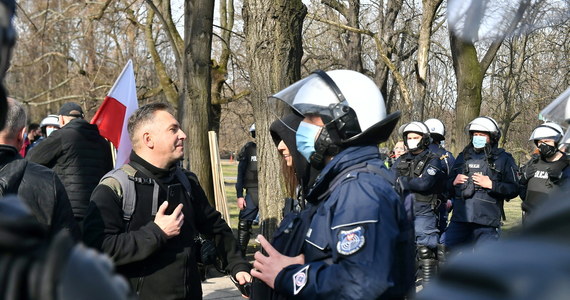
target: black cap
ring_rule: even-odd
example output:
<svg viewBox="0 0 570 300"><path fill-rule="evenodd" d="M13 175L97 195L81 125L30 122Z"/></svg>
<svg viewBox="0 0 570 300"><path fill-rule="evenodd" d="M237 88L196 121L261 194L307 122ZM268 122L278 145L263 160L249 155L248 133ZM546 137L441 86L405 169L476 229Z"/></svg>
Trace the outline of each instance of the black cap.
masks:
<svg viewBox="0 0 570 300"><path fill-rule="evenodd" d="M68 102L63 105L62 106L59 111L59 115L76 117L83 118L84 114L82 108L76 103L72 102Z"/></svg>

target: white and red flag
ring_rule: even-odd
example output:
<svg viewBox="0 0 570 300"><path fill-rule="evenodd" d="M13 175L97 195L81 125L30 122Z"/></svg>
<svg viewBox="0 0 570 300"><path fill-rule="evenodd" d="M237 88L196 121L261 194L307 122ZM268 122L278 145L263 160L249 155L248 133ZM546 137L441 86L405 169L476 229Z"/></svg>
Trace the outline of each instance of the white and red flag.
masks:
<svg viewBox="0 0 570 300"><path fill-rule="evenodd" d="M131 59L129 60L100 107L92 119L90 124L96 124L101 135L111 141L117 150L115 162L115 168L118 168L129 161L129 156L132 148L127 129L128 119L138 107L136 92L135 78Z"/></svg>

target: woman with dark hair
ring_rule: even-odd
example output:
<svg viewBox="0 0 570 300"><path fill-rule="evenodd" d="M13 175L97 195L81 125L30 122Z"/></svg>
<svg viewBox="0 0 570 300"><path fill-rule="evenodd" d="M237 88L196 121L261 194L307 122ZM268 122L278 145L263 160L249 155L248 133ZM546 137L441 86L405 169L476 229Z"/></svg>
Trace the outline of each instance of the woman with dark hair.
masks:
<svg viewBox="0 0 570 300"><path fill-rule="evenodd" d="M318 171L311 168L309 164L297 150L295 137L297 129L303 117L294 114L290 114L283 118L277 120L272 123L270 127L270 132L275 145L283 158L282 165L282 169L285 180L287 195L291 198L286 199L284 211L284 216L287 212L294 211L299 211L304 209L303 195L314 181Z"/></svg>
<svg viewBox="0 0 570 300"><path fill-rule="evenodd" d="M296 142L296 131L303 117L294 114L290 114L273 122L270 127L270 133L277 149L283 157L282 164L282 170L285 182L288 199L286 197L283 212L284 218L280 226L275 232L271 241L273 246L284 254L299 252L298 245L289 241L295 240L293 227L298 226L298 221L305 208L304 195L318 174L318 170L312 168L306 160L297 149ZM252 292L250 298L254 300L261 299L266 300L287 299L286 297L276 292L260 280L254 280Z"/></svg>

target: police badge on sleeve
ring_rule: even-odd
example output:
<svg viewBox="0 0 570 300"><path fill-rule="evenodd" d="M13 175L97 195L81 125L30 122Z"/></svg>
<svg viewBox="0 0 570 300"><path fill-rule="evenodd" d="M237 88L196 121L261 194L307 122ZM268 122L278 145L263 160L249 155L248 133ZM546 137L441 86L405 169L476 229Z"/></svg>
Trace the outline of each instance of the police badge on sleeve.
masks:
<svg viewBox="0 0 570 300"><path fill-rule="evenodd" d="M294 295L297 295L305 286L308 280L308 271L309 265L307 265L297 272L292 276L293 282L294 291Z"/></svg>
<svg viewBox="0 0 570 300"><path fill-rule="evenodd" d="M364 228L360 226L355 228L347 231L342 231L338 234L337 253L344 255L350 255L358 251L364 246L365 242L364 232Z"/></svg>

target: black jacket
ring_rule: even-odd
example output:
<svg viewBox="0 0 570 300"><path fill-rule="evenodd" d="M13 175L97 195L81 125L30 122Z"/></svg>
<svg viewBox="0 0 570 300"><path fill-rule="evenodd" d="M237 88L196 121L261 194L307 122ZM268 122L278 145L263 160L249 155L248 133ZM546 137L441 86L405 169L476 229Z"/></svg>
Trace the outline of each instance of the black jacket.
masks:
<svg viewBox="0 0 570 300"><path fill-rule="evenodd" d="M80 236L79 228L73 216L69 200L62 184L56 174L48 168L25 160L20 156L17 149L11 146L5 145L0 145L0 196L10 194L17 194L20 199L31 209L32 213L40 223L45 225L49 234L53 236L62 229L68 230L73 237L78 240Z"/></svg>
<svg viewBox="0 0 570 300"><path fill-rule="evenodd" d="M30 161L38 163L53 169L62 181L68 194L75 217L81 220L85 215L91 193L105 174L113 168L113 161L109 143L100 135L97 126L89 123L83 119L73 119L61 129L54 132L46 139L30 150L26 157Z"/></svg>
<svg viewBox="0 0 570 300"><path fill-rule="evenodd" d="M122 212L122 198L118 194L117 183L112 179L106 179L94 190L84 223L84 241L87 245L98 249L108 254L117 266L117 271L129 279L131 286L139 295L140 299L201 299L201 282L197 267L196 255L198 250L193 241L198 232L207 235L215 235L218 246L224 248L229 264L227 268L234 277L239 271L249 271L250 267L242 258L231 230L218 211L210 206L204 193L193 173L186 172L190 179L192 200L184 194L179 195L183 204L184 221L180 235L169 239L154 221L152 213L153 184L136 183L135 189L137 198L133 215L127 229ZM175 175L176 166L170 169L158 169L132 152L131 160L145 167L166 186L179 182ZM163 202L166 194L161 187L157 205ZM149 178L138 170L134 177Z"/></svg>

